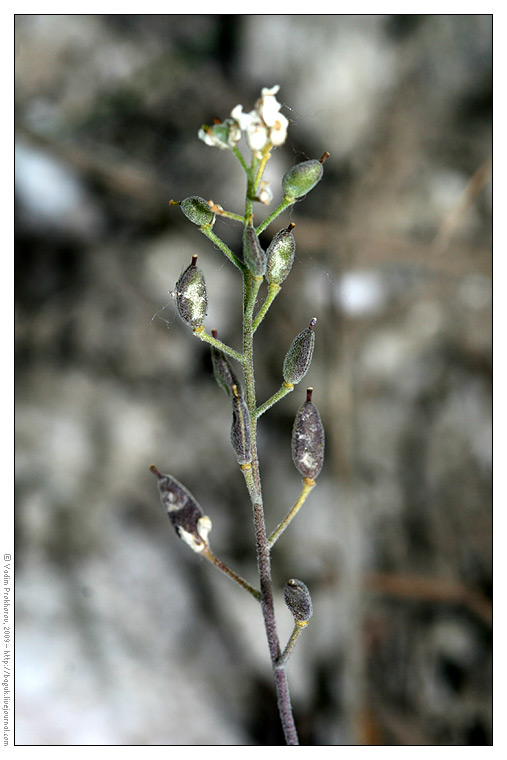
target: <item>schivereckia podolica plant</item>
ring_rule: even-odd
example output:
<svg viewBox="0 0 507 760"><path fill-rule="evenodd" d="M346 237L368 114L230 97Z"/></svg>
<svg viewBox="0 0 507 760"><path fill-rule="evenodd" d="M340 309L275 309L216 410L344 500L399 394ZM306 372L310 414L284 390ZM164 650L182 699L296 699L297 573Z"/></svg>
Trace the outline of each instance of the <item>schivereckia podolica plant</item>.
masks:
<svg viewBox="0 0 507 760"><path fill-rule="evenodd" d="M264 507L257 447L257 427L261 416L303 380L309 368L314 350L316 317L302 317L301 330L288 349L280 369L281 386L271 397L259 404L256 397L254 366L254 335L292 268L296 246L292 223L275 233L266 251L261 247L259 236L279 215L312 190L322 177L327 152L319 159L308 160L291 167L282 179L282 200L274 211L255 227L253 211L254 203L269 204L273 197L269 184L262 178L273 149L286 141L288 122L276 97L279 86L270 89L264 88L252 111L245 113L239 104L233 109L229 118L201 128L198 135L207 145L233 151L246 178L246 194L243 214L223 209L218 203L196 196L172 202L220 250L237 270L242 280L243 304L243 339L241 348L233 348L219 338L215 329L207 331L204 322L207 313L208 299L204 274L198 267L196 254L178 279L174 294L179 315L200 340L210 344L213 372L219 386L228 395L231 405L231 442L251 501L258 572L258 586L251 585L212 552L209 539L212 523L192 493L171 474L162 474L154 465L150 468L157 478L162 503L177 534L191 549L220 570L253 597L252 603L259 603L264 622L284 736L288 745L299 744L288 688L287 664L300 634L312 617L312 604L309 590L301 580L289 579L284 587L284 599L294 619L294 629L285 647L280 645L275 614L271 568L271 550L306 500L322 468L324 455L324 430L319 413L312 399L312 388L307 389L294 421L291 444L293 462L303 479L299 497L282 521L269 531L270 511ZM241 254L234 253L213 231L217 215L243 225ZM238 147L244 136L250 154L248 160Z"/></svg>

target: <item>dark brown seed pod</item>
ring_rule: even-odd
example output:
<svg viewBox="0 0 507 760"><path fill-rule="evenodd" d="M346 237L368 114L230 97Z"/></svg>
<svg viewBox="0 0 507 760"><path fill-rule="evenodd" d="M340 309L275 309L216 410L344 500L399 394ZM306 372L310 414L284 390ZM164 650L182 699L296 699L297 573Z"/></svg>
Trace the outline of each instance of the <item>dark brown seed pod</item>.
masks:
<svg viewBox="0 0 507 760"><path fill-rule="evenodd" d="M208 302L206 285L204 276L201 270L196 266L197 258L196 254L192 259L191 263L180 277L176 285L176 302L179 314L183 320L195 330L203 325L203 321L207 313Z"/></svg>
<svg viewBox="0 0 507 760"><path fill-rule="evenodd" d="M304 478L316 479L322 468L324 460L325 438L324 428L318 410L311 401L313 389L308 387L306 401L299 409L296 415L293 427L291 444L293 463Z"/></svg>
<svg viewBox="0 0 507 760"><path fill-rule="evenodd" d="M284 598L287 606L293 615L297 623L306 625L312 616L313 612L312 602L310 593L306 585L302 582L296 579L290 579L286 584L284 588Z"/></svg>
<svg viewBox="0 0 507 760"><path fill-rule="evenodd" d="M294 259L296 246L295 240L291 230L296 226L291 222L287 228L277 233L272 240L266 252L266 279L269 284L275 284L280 285L287 277L292 267Z"/></svg>
<svg viewBox="0 0 507 760"><path fill-rule="evenodd" d="M161 474L153 464L149 469L158 477L158 486L162 504L167 513L169 518L179 537L196 552L202 552L207 546L207 538L211 528L211 519L204 514L202 509L191 493L177 480L170 475Z"/></svg>
<svg viewBox="0 0 507 760"><path fill-rule="evenodd" d="M244 465L248 464L252 461L251 444L251 432L249 411L243 398L239 393L237 386L233 384L232 389L233 419L231 430L231 441L239 464Z"/></svg>
<svg viewBox="0 0 507 760"><path fill-rule="evenodd" d="M318 319L313 318L310 323L308 328L297 335L290 347L284 360L283 369L283 376L285 383L292 385L299 383L306 374L310 366L313 354L315 343L314 327Z"/></svg>
<svg viewBox="0 0 507 760"><path fill-rule="evenodd" d="M243 257L244 261L252 275L256 277L261 277L265 274L266 268L266 254L259 242L256 232L252 225L250 219L250 223L244 227L243 238Z"/></svg>
<svg viewBox="0 0 507 760"><path fill-rule="evenodd" d="M211 345L211 353L213 373L218 384L231 398L233 394L232 387L236 385L239 395L241 395L241 385L228 359L222 351ZM217 338L217 330L212 330L212 337Z"/></svg>

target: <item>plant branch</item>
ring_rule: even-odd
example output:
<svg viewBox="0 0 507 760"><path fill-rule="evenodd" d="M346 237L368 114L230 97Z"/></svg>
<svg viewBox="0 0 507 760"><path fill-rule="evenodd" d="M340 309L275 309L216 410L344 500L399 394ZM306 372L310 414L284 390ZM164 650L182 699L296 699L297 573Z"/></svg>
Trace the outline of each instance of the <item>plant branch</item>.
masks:
<svg viewBox="0 0 507 760"><path fill-rule="evenodd" d="M279 524L277 527L269 537L268 541L268 545L270 549L286 529L303 505L310 491L314 488L316 484L315 480L308 478L303 478L303 487L299 497L295 504L284 519Z"/></svg>
<svg viewBox="0 0 507 760"><path fill-rule="evenodd" d="M280 291L280 286L274 282L269 285L268 293L264 302L253 322L253 332L255 332L265 316L272 303Z"/></svg>
<svg viewBox="0 0 507 760"><path fill-rule="evenodd" d="M277 661L276 666L277 668L286 666L287 663L294 649L297 640L302 630L308 625L308 621L296 621L293 631L286 646L284 652L280 656Z"/></svg>
<svg viewBox="0 0 507 760"><path fill-rule="evenodd" d="M201 554L217 568L225 574L240 586L246 590L258 601L260 601L260 592L254 588L231 568L214 555L208 545Z"/></svg>
<svg viewBox="0 0 507 760"><path fill-rule="evenodd" d="M290 206L294 204L295 200L292 198L288 199L284 198L284 199L279 205L256 229L256 234L259 236L267 227L267 226Z"/></svg>
<svg viewBox="0 0 507 760"><path fill-rule="evenodd" d="M243 364L244 362L244 356L226 344L206 332L204 327L202 326L193 330L194 335L200 338L204 342L206 342L220 350L232 358Z"/></svg>
<svg viewBox="0 0 507 760"><path fill-rule="evenodd" d="M243 272L245 268L243 264L224 242L213 232L210 225L203 225L198 229L216 245L237 268Z"/></svg>
<svg viewBox="0 0 507 760"><path fill-rule="evenodd" d="M255 410L255 415L257 419L263 414L271 407L294 389L294 384L288 384L284 382L279 390L265 402Z"/></svg>

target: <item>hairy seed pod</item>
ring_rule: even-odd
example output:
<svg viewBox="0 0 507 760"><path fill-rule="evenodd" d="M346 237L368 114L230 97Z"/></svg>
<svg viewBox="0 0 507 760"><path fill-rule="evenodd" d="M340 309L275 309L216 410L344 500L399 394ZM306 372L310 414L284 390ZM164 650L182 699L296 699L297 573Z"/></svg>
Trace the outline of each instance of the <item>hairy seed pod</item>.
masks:
<svg viewBox="0 0 507 760"><path fill-rule="evenodd" d="M285 198L297 199L302 197L312 190L321 179L323 175L323 164L329 155L326 151L323 155L320 160L312 159L296 165L289 170L282 179L282 187L284 192Z"/></svg>
<svg viewBox="0 0 507 760"><path fill-rule="evenodd" d="M243 238L243 259L251 274L256 277L261 277L265 274L266 268L266 254L261 246L254 228L250 219L250 223L244 227Z"/></svg>
<svg viewBox="0 0 507 760"><path fill-rule="evenodd" d="M283 376L285 383L294 385L300 382L306 374L310 366L314 350L315 342L315 336L314 329L317 319L313 318L308 327L296 336L289 349L285 357L283 365Z"/></svg>
<svg viewBox="0 0 507 760"><path fill-rule="evenodd" d="M228 359L222 351L211 345L211 353L213 373L218 384L231 398L233 394L233 386L235 385L240 396L241 394L241 386ZM217 338L217 330L212 330L213 337Z"/></svg>
<svg viewBox="0 0 507 760"><path fill-rule="evenodd" d="M179 314L183 320L194 329L202 326L205 315L206 317L208 303L206 285L204 276L201 270L196 266L197 256L193 256L190 264L180 277L176 285L176 302Z"/></svg>
<svg viewBox="0 0 507 760"><path fill-rule="evenodd" d="M158 485L162 504L167 512L169 518L179 537L196 552L201 552L207 547L207 538L211 528L211 519L204 514L202 509L191 493L177 480L170 475L161 474L153 464L149 469L158 477Z"/></svg>
<svg viewBox="0 0 507 760"><path fill-rule="evenodd" d="M324 460L325 438L324 428L318 410L311 401L313 389L308 387L306 402L298 409L293 426L291 445L293 463L304 478L316 479L322 468Z"/></svg>
<svg viewBox="0 0 507 760"><path fill-rule="evenodd" d="M208 203L204 198L197 196L190 196L179 203L180 208L184 214L190 221L199 226L209 224L214 220L214 215Z"/></svg>
<svg viewBox="0 0 507 760"><path fill-rule="evenodd" d="M249 412L243 397L239 394L237 386L233 384L232 391L233 417L231 432L231 439L232 445L236 454L237 460L240 465L245 465L250 463L252 459L251 446L251 438L250 417Z"/></svg>
<svg viewBox="0 0 507 760"><path fill-rule="evenodd" d="M299 580L295 579L290 579L286 584L284 588L284 598L287 606L293 615L296 622L307 624L313 614L312 602L309 590L305 584Z"/></svg>
<svg viewBox="0 0 507 760"><path fill-rule="evenodd" d="M272 240L266 252L267 263L266 264L266 279L269 284L275 284L280 285L287 277L292 267L294 259L296 246L294 237L291 230L295 227L294 223L290 223L287 228L277 233Z"/></svg>

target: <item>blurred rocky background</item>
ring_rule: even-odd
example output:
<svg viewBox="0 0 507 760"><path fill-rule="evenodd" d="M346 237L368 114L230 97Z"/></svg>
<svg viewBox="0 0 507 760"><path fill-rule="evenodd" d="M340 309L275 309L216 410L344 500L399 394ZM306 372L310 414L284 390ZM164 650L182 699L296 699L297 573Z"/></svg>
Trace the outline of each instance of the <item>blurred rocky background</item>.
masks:
<svg viewBox="0 0 507 760"><path fill-rule="evenodd" d="M254 601L178 541L160 505L150 463L183 481L213 520L213 550L254 584L256 579L252 523L246 491L229 443L230 405L212 377L209 351L178 318L170 291L195 252L207 277L210 305L207 326L236 347L240 339L240 282L236 271L168 200L199 194L241 213L245 179L233 155L198 142L197 129L240 104L250 111L263 86L279 85L283 111L291 121L287 143L275 151L267 171L278 203L280 178L292 164L330 152L321 184L265 232L262 243L293 220L298 254L292 273L256 335L259 401L279 388L283 357L295 334L318 316L316 352L310 372L301 385L260 420L260 446L268 527L274 527L298 497L301 481L291 462L289 442L293 418L310 384L328 434L326 464L305 508L272 552L281 639L293 628L281 594L286 579L297 576L310 586L316 612L289 665L291 691L302 745L486 745L492 742L491 693L491 386L491 207L492 17L487 15L326 16L312 15L18 15L15 22L16 71L16 741L28 745L275 745L282 742L260 612ZM215 231L238 251L238 225L218 219Z"/></svg>

